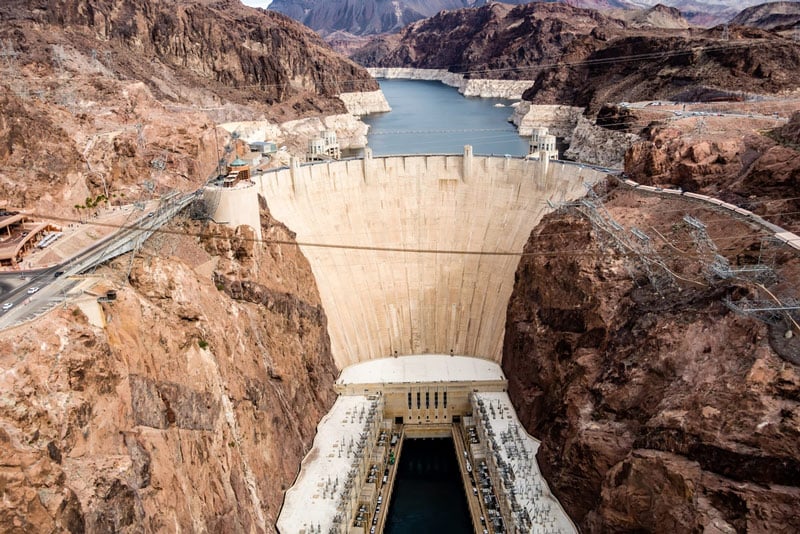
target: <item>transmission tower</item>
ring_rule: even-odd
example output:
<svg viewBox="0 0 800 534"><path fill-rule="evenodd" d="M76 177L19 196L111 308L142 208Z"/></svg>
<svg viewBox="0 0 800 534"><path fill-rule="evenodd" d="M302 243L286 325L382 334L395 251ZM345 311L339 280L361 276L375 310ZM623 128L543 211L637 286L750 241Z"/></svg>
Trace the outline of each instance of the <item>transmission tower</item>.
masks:
<svg viewBox="0 0 800 534"><path fill-rule="evenodd" d="M707 233L706 225L702 221L687 214L683 218L684 222L689 226L692 237L701 260L706 266L707 279L712 282L716 279L738 279L765 284L772 284L778 280L774 268L776 249L776 243L774 239L769 237L761 240L757 263L732 268L728 259L718 253L716 245Z"/></svg>
<svg viewBox="0 0 800 534"><path fill-rule="evenodd" d="M701 117L697 120L696 125L696 134L701 134L705 132L706 126L705 117Z"/></svg>
<svg viewBox="0 0 800 534"><path fill-rule="evenodd" d="M666 291L671 287L675 285L675 281L670 271L658 253L652 246L652 239L646 233L635 227L631 227L630 231L634 238L634 249L638 257L639 262L643 267L651 284L658 293L663 296Z"/></svg>
<svg viewBox="0 0 800 534"><path fill-rule="evenodd" d="M145 137L143 131L145 126L141 123L137 123L135 127L137 131L137 144L141 154L145 151L146 143Z"/></svg>
<svg viewBox="0 0 800 534"><path fill-rule="evenodd" d="M776 299L778 302L771 300L758 300L743 298L736 301L726 298L724 302L726 306L738 314L752 317L768 324L779 326L786 324L787 319L796 325L800 320L800 301L794 298Z"/></svg>
<svg viewBox="0 0 800 534"><path fill-rule="evenodd" d="M775 284L778 280L775 266L777 250L781 245L771 236L761 239L757 263L733 267L727 258L718 253L716 245L708 235L705 224L693 217L685 215L683 219L690 228L692 236L698 251L704 258L708 280L712 283L715 279L730 280L738 280L755 285L770 296L773 300L743 298L735 301L728 297L724 299L724 304L738 314L750 317L775 326L785 325L787 321L800 331L800 301L793 297L779 296L767 290L766 285Z"/></svg>
<svg viewBox="0 0 800 534"><path fill-rule="evenodd" d="M775 268L776 241L769 237L761 240L758 258L756 263L737 266L733 267L727 259L719 254L715 255L715 259L709 266L709 271L720 279L729 279L734 278L767 285L773 284L777 282L778 278Z"/></svg>
<svg viewBox="0 0 800 534"><path fill-rule="evenodd" d="M636 228L632 228L629 234L622 225L617 222L606 209L601 198L588 186L587 198L582 199L578 202L565 204L566 207L573 207L591 221L601 247L615 250L623 257L625 267L632 279L636 280L635 266L643 269L650 283L658 294L663 296L666 291L676 284L674 278L658 253L653 249L651 239L647 234Z"/></svg>
<svg viewBox="0 0 800 534"><path fill-rule="evenodd" d="M19 54L14 47L13 42L4 40L0 44L0 56L4 64L4 76L8 78L10 82L10 86L15 94L23 98L27 99L29 95L27 83L20 77L20 69L16 66L17 59Z"/></svg>

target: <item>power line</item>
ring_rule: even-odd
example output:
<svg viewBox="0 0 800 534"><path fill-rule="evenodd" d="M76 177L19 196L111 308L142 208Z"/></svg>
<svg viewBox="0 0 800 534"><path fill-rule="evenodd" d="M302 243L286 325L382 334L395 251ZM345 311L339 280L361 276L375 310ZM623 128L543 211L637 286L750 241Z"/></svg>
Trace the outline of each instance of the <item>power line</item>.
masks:
<svg viewBox="0 0 800 534"><path fill-rule="evenodd" d="M753 42L761 42L757 40L750 40L746 41L720 45L696 46L666 51L624 55L605 58L599 58L574 61L555 61L526 66L510 67L488 69L477 69L460 71L451 71L449 70L467 65L455 63L443 66L428 66L419 68L425 70L441 70L463 75L482 75L495 73L512 72L518 73L522 71L532 73L555 68L564 67L592 66L650 60L660 58L665 58L701 52L712 52L751 47ZM360 84L366 81L362 78L334 78L314 82L324 86ZM235 89L287 88L292 85L288 82L268 84L251 84L235 86ZM529 81L533 83L534 79L524 80L507 80L511 81Z"/></svg>
<svg viewBox="0 0 800 534"><path fill-rule="evenodd" d="M455 249L436 249L390 246L357 245L351 244L310 242L265 238L238 236L237 239L264 245L283 245L316 248L362 251L455 255L515 257L573 255L596 255L596 253L583 250L567 250L534 252L490 251ZM192 232L185 230L173 230L162 228L156 230L134 224L130 225L111 223L92 222L87 224L110 228L132 230L142 230L146 229L154 234L163 234L212 239L220 239L221 235L205 232ZM769 232L764 231L756 233L744 233L717 237L716 241L764 237ZM34 217L64 222L80 222L76 219L35 213L30 213ZM581 231L545 233L535 237L546 237L582 233ZM693 243L694 241L690 239L677 241L674 243ZM722 250L740 250L736 247ZM786 212L791 214L800 212Z"/></svg>

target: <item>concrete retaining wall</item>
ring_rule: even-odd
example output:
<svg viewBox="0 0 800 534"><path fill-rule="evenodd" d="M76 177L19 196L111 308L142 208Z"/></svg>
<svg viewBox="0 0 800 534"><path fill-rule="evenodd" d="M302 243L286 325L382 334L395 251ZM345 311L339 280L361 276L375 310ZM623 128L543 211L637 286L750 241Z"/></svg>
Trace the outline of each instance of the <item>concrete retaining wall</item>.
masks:
<svg viewBox="0 0 800 534"><path fill-rule="evenodd" d="M213 186L206 186L203 193L206 204L212 208L211 214L212 220L218 223L223 223L234 228L244 224L253 228L258 239L261 239L260 209L258 203L258 188L253 184L240 183L236 187L228 188Z"/></svg>
<svg viewBox="0 0 800 534"><path fill-rule="evenodd" d="M548 210L546 200L570 200L586 194L583 183L597 181L604 173L583 166L500 157L472 157L468 146L467 156L453 155L401 156L359 159L286 168L255 177L273 215L294 231L314 272L328 320L334 359L340 368L362 361L394 355L437 353L469 355L500 361L507 303L512 290L518 259L533 227ZM360 246L349 249L318 247L309 244ZM506 255L479 255L480 251L510 253Z"/></svg>

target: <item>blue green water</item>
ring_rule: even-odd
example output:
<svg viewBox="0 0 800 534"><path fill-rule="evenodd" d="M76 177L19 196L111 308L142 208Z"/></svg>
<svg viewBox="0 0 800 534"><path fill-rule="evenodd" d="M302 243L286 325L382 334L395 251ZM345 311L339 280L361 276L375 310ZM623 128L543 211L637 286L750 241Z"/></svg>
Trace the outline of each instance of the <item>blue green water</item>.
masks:
<svg viewBox="0 0 800 534"><path fill-rule="evenodd" d="M464 144L472 145L474 154L497 154L526 155L528 151L528 140L519 136L514 126L507 121L513 111L508 100L463 97L456 89L438 82L411 80L380 80L381 88L392 108L391 112L364 117L363 121L371 126L367 141L374 155L431 153L462 153ZM506 107L494 107L499 103Z"/></svg>
<svg viewBox="0 0 800 534"><path fill-rule="evenodd" d="M468 506L461 479L452 438L444 439L408 439L404 442L384 533L389 534L469 534L473 532Z"/></svg>

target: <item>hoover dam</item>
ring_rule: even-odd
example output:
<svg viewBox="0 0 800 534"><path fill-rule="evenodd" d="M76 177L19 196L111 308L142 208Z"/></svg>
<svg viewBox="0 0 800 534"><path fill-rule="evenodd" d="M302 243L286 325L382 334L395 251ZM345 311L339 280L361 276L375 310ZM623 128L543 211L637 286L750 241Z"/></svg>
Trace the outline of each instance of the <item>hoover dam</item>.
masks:
<svg viewBox="0 0 800 534"><path fill-rule="evenodd" d="M513 288L516 268L531 231L554 204L584 197L587 187L604 177L604 170L555 160L554 147L547 146L535 158L475 156L467 145L461 155L415 155L374 157L368 148L364 157L303 165L295 158L289 166L254 175L230 191L217 187L214 220L258 226L257 195L263 196L272 216L296 233L296 240L310 264L327 318L332 356L341 374L336 386L338 401L320 424L312 450L307 455L294 486L288 490L277 528L283 533L338 532L351 534L383 532L397 470L395 466L406 439L425 438L453 439L475 532L575 531L541 477L534 456L539 443L522 431L507 395L507 381L500 368L507 307Z"/></svg>
<svg viewBox="0 0 800 534"><path fill-rule="evenodd" d="M258 192L265 198L272 215L294 231L315 275L327 316L333 356L340 369L359 362L392 356L423 354L455 354L500 361L507 306L520 253L534 226L549 209L547 201L568 201L585 195L587 185L599 179L604 173L589 167L547 160L472 155L468 146L464 155L442 155L371 157L309 165L295 165L255 177ZM216 220L227 220L223 213Z"/></svg>

